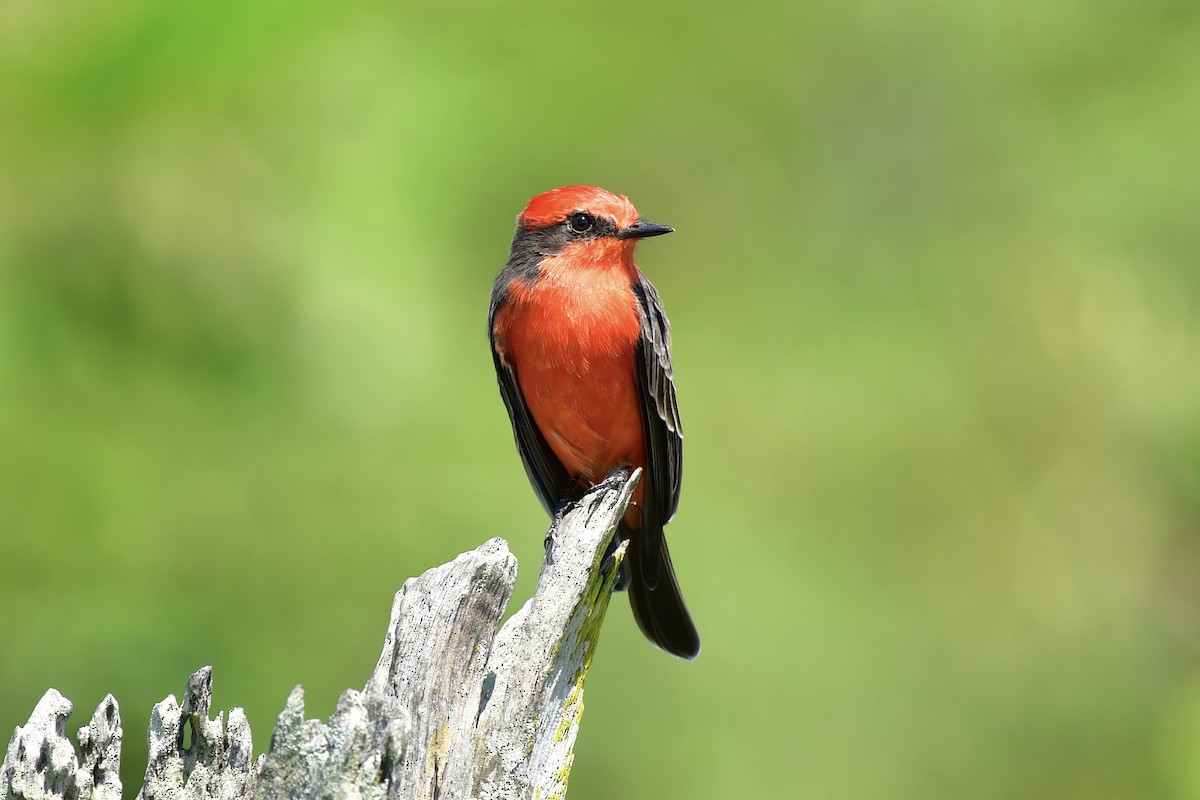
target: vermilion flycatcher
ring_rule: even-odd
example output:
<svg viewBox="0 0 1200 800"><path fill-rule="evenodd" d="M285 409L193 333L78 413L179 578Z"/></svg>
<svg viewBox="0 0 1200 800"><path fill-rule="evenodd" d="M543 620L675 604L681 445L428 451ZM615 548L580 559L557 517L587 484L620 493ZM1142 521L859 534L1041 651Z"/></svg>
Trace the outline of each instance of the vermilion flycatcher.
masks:
<svg viewBox="0 0 1200 800"><path fill-rule="evenodd" d="M673 232L669 226L643 221L628 199L596 187L566 186L534 197L519 216L508 262L496 279L490 299L489 332L501 393L510 417L519 453L541 503L553 517L618 466L641 467L644 474L618 529L619 537L633 539L627 556L630 600L635 619L650 641L679 657L694 658L700 650L699 637L682 598L662 529L676 512L681 486L682 437L672 372L669 324L656 290L634 264L633 253L639 239Z"/></svg>

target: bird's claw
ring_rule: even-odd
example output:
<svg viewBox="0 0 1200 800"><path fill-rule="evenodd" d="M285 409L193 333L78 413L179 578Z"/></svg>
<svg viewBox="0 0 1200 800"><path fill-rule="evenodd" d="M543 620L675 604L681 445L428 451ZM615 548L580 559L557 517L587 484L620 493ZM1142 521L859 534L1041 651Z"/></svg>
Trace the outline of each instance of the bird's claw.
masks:
<svg viewBox="0 0 1200 800"><path fill-rule="evenodd" d="M593 489L601 489L605 491L618 491L622 489L632 473L632 468L625 466L615 467L602 481L594 485ZM597 500L592 502L588 510L587 522L590 524L594 515L601 507L603 503Z"/></svg>
<svg viewBox="0 0 1200 800"><path fill-rule="evenodd" d="M550 564L554 564L554 548L559 544L559 537L558 528L562 517L559 515L554 518L551 526L544 539L545 561Z"/></svg>
<svg viewBox="0 0 1200 800"><path fill-rule="evenodd" d="M620 466L613 469L597 486L607 489L622 489L632 473L632 469L627 466Z"/></svg>
<svg viewBox="0 0 1200 800"><path fill-rule="evenodd" d="M606 572L613 568L615 554L620 542L619 537L615 535L610 538L604 554L601 560L602 569ZM629 584L630 576L628 564L623 561L618 568L618 573L613 584L613 591L624 591Z"/></svg>

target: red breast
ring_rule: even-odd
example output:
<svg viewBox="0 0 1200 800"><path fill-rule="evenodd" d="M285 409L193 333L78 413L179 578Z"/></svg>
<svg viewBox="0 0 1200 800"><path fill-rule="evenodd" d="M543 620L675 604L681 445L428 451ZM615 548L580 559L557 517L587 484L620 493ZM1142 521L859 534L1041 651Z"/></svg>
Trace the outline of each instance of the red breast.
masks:
<svg viewBox="0 0 1200 800"><path fill-rule="evenodd" d="M587 258L569 248L562 253L544 260L535 281L514 280L509 287L508 302L495 321L496 340L513 366L531 414L551 448L571 475L590 481L600 480L619 462L645 467L645 451L633 353L640 335L640 323L628 267L618 251L613 259L587 251Z"/></svg>

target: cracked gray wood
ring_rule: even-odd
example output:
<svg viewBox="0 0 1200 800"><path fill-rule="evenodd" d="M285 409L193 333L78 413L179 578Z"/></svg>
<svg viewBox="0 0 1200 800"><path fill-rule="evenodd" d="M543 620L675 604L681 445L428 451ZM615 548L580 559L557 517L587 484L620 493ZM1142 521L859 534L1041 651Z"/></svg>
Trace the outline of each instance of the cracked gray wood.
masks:
<svg viewBox="0 0 1200 800"><path fill-rule="evenodd" d="M605 560L605 551L639 476L619 473L595 488L559 522L550 556L544 561L535 595L501 627L500 621L515 584L517 563L503 540L496 538L405 583L395 597L381 655L362 691L346 690L329 722L305 719L303 687L294 688L278 718L268 751L254 759L249 721L240 707L212 718L212 667L203 667L189 678L182 704L172 695L154 707L149 727L149 761L139 800L218 800L322 797L435 799L564 797L583 705L583 688L625 546ZM79 753L65 734L72 703L51 688L36 706L27 724L14 730L0 772L0 792L5 800L120 800L119 767L122 734L118 702L108 695L78 735Z"/></svg>

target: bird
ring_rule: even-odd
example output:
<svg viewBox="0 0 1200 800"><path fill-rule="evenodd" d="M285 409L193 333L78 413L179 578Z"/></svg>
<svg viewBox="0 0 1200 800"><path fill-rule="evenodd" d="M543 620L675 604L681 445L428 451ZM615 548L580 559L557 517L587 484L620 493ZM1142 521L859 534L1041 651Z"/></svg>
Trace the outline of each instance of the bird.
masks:
<svg viewBox="0 0 1200 800"><path fill-rule="evenodd" d="M628 198L597 187L573 185L556 188L533 197L518 217L509 257L493 284L489 310L489 337L499 386L524 468L542 505L554 520L617 467L642 468L642 478L617 529L618 540L630 540L622 575L637 625L652 643L679 658L694 659L700 651L700 639L682 596L663 530L678 508L682 471L682 434L672 368L670 326L658 293L632 260L640 240L674 232L672 227L643 220Z"/></svg>

